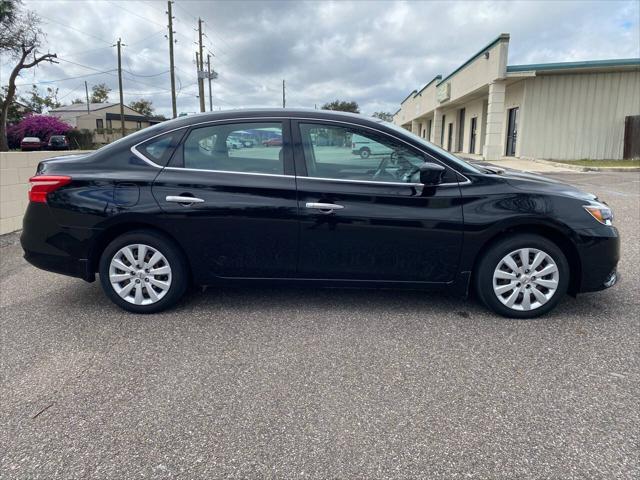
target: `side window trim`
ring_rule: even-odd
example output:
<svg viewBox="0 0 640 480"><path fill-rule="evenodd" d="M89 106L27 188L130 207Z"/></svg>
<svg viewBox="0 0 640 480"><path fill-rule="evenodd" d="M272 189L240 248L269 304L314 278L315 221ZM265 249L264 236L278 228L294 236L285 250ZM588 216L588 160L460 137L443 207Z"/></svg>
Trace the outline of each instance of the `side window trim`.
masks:
<svg viewBox="0 0 640 480"><path fill-rule="evenodd" d="M458 185L462 182L468 182L468 179L432 153L418 148L411 144L388 133L366 125L314 118L293 118L291 128L295 161L296 177L302 177L310 180L342 182L360 184L368 184L416 186L423 184L417 183L391 182L369 180L325 178L319 177L312 177L308 175L300 124L315 124L323 126L333 126L337 128L345 128L352 127L366 131L370 131L389 139L390 142L400 142L407 146L410 150L425 157L425 161L430 161L443 166L455 176L457 180L450 182L440 184L440 186Z"/></svg>

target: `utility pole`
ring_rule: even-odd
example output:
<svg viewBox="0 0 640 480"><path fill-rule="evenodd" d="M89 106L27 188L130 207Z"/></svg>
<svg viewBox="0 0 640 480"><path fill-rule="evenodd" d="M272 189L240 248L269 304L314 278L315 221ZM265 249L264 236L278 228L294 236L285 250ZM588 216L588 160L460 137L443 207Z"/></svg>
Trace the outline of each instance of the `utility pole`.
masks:
<svg viewBox="0 0 640 480"><path fill-rule="evenodd" d="M205 112L205 105L204 82L204 63L203 58L202 21L199 17L198 22L199 50L198 73L198 85L199 89L200 109L201 112Z"/></svg>
<svg viewBox="0 0 640 480"><path fill-rule="evenodd" d="M119 95L120 101L120 109L121 129L122 137L126 136L125 127L124 111L123 90L122 78L121 57L121 46L125 46L121 42L120 37L117 42L118 68Z"/></svg>
<svg viewBox="0 0 640 480"><path fill-rule="evenodd" d="M285 93L285 81L283 78L282 85L282 108L285 108L286 106Z"/></svg>
<svg viewBox="0 0 640 480"><path fill-rule="evenodd" d="M85 86L86 100L87 108L87 112L89 115L90 111L89 98L87 81L84 82Z"/></svg>
<svg viewBox="0 0 640 480"><path fill-rule="evenodd" d="M210 56L211 55L207 54L207 73L209 89L209 112L213 111L212 100L212 75L210 65Z"/></svg>
<svg viewBox="0 0 640 480"><path fill-rule="evenodd" d="M201 98L200 89L200 85L201 79L200 79L199 60L199 55L198 51L195 52L196 66L198 82L198 86L199 92L197 96L198 100L199 99Z"/></svg>
<svg viewBox="0 0 640 480"><path fill-rule="evenodd" d="M172 114L173 118L177 118L176 92L175 81L174 53L173 50L174 43L173 34L174 34L173 27L172 4L172 0L167 0L168 8L167 12L168 16L168 27L169 31L168 35L169 45L170 74L171 88Z"/></svg>

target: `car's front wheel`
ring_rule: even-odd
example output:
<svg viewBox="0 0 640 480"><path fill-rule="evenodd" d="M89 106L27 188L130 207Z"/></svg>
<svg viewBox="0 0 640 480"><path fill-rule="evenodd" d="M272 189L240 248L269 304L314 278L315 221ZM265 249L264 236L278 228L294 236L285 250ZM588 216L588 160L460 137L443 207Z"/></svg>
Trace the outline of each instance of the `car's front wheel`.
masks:
<svg viewBox="0 0 640 480"><path fill-rule="evenodd" d="M371 155L371 151L366 147L364 147L360 149L360 154L361 158L366 159L370 157Z"/></svg>
<svg viewBox="0 0 640 480"><path fill-rule="evenodd" d="M475 276L476 290L483 303L496 312L504 316L514 318L533 318L544 314L553 309L567 292L570 274L567 260L561 249L556 244L541 236L529 234L519 234L504 238L491 246L481 259Z"/></svg>
<svg viewBox="0 0 640 480"><path fill-rule="evenodd" d="M100 279L103 290L112 301L123 309L137 313L155 313L173 306L183 295L188 284L188 272L183 255L173 242L156 232L143 230L128 233L114 239L105 249L101 257L99 268Z"/></svg>

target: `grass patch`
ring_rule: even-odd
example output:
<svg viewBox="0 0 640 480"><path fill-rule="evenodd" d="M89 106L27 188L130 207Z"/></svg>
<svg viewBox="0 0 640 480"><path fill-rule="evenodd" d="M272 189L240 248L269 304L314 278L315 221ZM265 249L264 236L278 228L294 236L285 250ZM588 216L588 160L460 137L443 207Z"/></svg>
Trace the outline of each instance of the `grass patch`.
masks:
<svg viewBox="0 0 640 480"><path fill-rule="evenodd" d="M612 160L614 159L597 160L582 159L578 160L553 160L554 162L579 166L594 167L640 167L640 159Z"/></svg>

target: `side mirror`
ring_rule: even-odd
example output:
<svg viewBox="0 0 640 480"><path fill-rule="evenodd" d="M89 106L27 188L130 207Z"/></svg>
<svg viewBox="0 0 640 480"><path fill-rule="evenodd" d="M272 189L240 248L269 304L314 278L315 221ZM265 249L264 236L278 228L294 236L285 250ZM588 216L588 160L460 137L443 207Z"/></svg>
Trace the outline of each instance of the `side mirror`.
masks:
<svg viewBox="0 0 640 480"><path fill-rule="evenodd" d="M420 177L420 183L427 185L436 185L441 183L445 171L444 167L438 164L429 162L425 162L419 167Z"/></svg>

